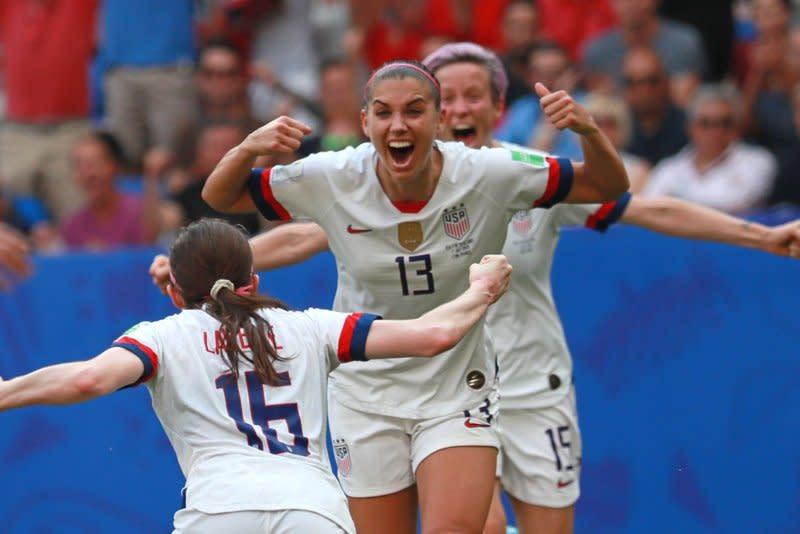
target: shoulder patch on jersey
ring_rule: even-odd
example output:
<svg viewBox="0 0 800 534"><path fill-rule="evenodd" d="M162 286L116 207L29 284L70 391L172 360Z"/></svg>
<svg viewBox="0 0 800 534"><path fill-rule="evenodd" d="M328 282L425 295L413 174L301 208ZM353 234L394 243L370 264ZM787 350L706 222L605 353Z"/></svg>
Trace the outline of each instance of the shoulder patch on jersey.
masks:
<svg viewBox="0 0 800 534"><path fill-rule="evenodd" d="M541 155L517 150L511 150L512 158L513 160L530 165L536 167L545 168L548 166L545 157Z"/></svg>
<svg viewBox="0 0 800 534"><path fill-rule="evenodd" d="M150 324L150 321L142 321L132 326L121 335L124 336L129 334L133 332L143 326Z"/></svg>
<svg viewBox="0 0 800 534"><path fill-rule="evenodd" d="M274 175L273 181L279 181L282 179L287 180L292 180L302 176L304 170L302 161L297 161L282 167L282 170L277 177Z"/></svg>

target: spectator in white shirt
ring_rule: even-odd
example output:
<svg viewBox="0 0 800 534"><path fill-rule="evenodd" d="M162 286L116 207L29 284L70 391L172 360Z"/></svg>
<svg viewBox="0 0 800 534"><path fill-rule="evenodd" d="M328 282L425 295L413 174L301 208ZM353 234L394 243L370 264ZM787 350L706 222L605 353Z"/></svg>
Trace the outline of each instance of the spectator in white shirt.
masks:
<svg viewBox="0 0 800 534"><path fill-rule="evenodd" d="M777 169L776 159L767 149L742 143L740 129L742 116L741 99L737 90L732 86L721 84L711 84L700 87L688 109L688 132L690 143L679 153L663 160L653 169L648 183L643 192L647 196L673 196L731 213L739 213L752 210L762 206L771 189Z"/></svg>

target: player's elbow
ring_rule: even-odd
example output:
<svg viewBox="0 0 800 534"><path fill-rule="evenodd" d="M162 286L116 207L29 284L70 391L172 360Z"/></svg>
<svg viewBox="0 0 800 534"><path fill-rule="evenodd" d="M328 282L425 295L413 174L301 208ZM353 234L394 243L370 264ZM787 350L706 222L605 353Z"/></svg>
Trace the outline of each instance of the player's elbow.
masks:
<svg viewBox="0 0 800 534"><path fill-rule="evenodd" d="M219 211L223 211L229 207L222 200L215 192L211 186L210 188L209 182L207 182L202 189L201 194L202 199L211 207Z"/></svg>
<svg viewBox="0 0 800 534"><path fill-rule="evenodd" d="M609 172L604 180L600 181L599 187L600 193L606 197L604 201L614 200L629 190L630 186L630 182L627 173L623 167L617 170Z"/></svg>
<svg viewBox="0 0 800 534"><path fill-rule="evenodd" d="M629 179L623 166L607 165L602 167L592 166L585 163L579 163L574 166L575 172L574 182L568 198L568 202L588 203L607 202L617 199L629 189Z"/></svg>
<svg viewBox="0 0 800 534"><path fill-rule="evenodd" d="M444 324L435 324L427 326L424 334L425 344L423 356L432 357L451 349L460 341L463 336L463 332L454 325Z"/></svg>
<svg viewBox="0 0 800 534"><path fill-rule="evenodd" d="M67 397L74 401L79 401L92 399L110 393L109 384L107 378L89 363L76 372L67 385Z"/></svg>

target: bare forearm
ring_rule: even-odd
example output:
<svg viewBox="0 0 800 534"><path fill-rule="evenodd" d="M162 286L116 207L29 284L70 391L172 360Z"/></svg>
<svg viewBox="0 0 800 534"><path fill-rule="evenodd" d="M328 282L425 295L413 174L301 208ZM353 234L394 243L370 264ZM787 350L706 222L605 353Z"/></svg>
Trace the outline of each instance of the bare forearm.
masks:
<svg viewBox="0 0 800 534"><path fill-rule="evenodd" d="M607 196L607 200L613 200L629 189L630 185L624 165L620 156L608 138L598 130L592 133L580 135L581 145L584 156L583 172L585 180L592 184L595 190Z"/></svg>
<svg viewBox="0 0 800 534"><path fill-rule="evenodd" d="M662 234L686 238L724 243L753 248L763 248L766 235L768 231L767 227L738 218L713 209L673 198L645 198L633 196L622 218L624 222L645 228Z"/></svg>
<svg viewBox="0 0 800 534"><path fill-rule="evenodd" d="M255 270L270 270L302 262L319 252L328 248L327 237L322 229L314 223L289 223L278 226L271 230L250 239L250 245L253 252L253 261Z"/></svg>
<svg viewBox="0 0 800 534"><path fill-rule="evenodd" d="M20 407L45 404L56 405L77 403L99 396L89 388L83 387L80 376L84 369L85 362L72 362L46 367L25 375L6 381L0 382L0 411Z"/></svg>
<svg viewBox="0 0 800 534"><path fill-rule="evenodd" d="M246 149L243 145L238 145L225 154L207 180L203 188L202 197L211 207L220 211L232 211L242 197L248 195L247 186L248 177L258 155Z"/></svg>
<svg viewBox="0 0 800 534"><path fill-rule="evenodd" d="M424 325L429 325L458 339L464 336L481 318L492 301L493 295L480 280L471 284L467 291L454 300L439 306L421 316L418 320Z"/></svg>
<svg viewBox="0 0 800 534"><path fill-rule="evenodd" d="M452 348L479 320L491 301L492 295L478 284L473 284L466 292L456 299L438 307L416 319L408 320L384 320L373 322L366 344L366 356L371 359L397 357L431 357Z"/></svg>

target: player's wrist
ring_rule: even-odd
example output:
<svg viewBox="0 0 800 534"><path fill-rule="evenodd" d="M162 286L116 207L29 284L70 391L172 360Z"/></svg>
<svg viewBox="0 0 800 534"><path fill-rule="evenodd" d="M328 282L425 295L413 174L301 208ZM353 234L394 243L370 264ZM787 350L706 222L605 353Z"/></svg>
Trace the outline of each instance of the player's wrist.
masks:
<svg viewBox="0 0 800 534"><path fill-rule="evenodd" d="M494 280L484 277L471 280L471 287L480 297L487 305L494 301L499 291L499 284Z"/></svg>

